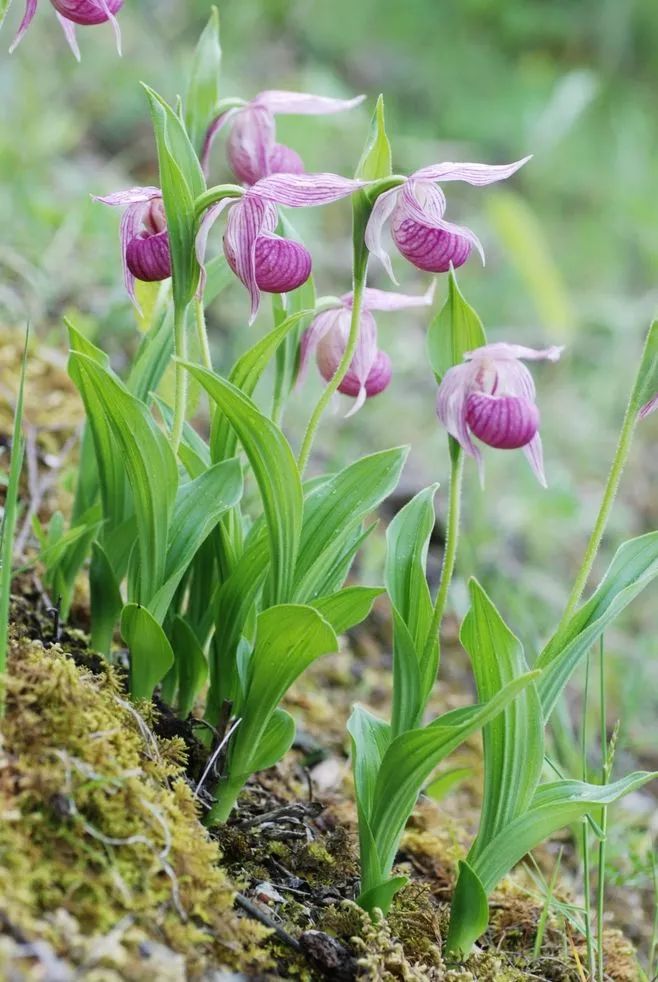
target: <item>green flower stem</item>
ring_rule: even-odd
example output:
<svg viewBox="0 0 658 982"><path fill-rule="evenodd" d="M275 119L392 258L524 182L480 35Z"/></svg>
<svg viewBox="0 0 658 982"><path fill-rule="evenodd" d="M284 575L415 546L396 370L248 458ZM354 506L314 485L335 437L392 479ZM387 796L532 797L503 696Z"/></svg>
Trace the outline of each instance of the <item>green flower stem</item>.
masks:
<svg viewBox="0 0 658 982"><path fill-rule="evenodd" d="M345 377L354 356L358 341L361 309L367 274L367 257L361 268L355 268L351 321L347 344L341 360L333 377L324 389L312 413L306 429L298 459L299 472L302 476L306 468L318 426L322 416L332 397Z"/></svg>
<svg viewBox="0 0 658 982"><path fill-rule="evenodd" d="M212 807L205 818L204 823L207 827L211 827L225 823L231 815L244 784L243 780L231 780L229 775L226 779L222 779L217 788L218 799Z"/></svg>
<svg viewBox="0 0 658 982"><path fill-rule="evenodd" d="M635 400L631 397L624 419L612 465L595 525L588 543L582 563L568 599L566 608L558 629L559 632L565 627L575 612L590 575L610 514L618 489L624 467L630 452L637 416Z"/></svg>
<svg viewBox="0 0 658 982"><path fill-rule="evenodd" d="M589 844L588 825L586 819L582 819L582 826L583 880L584 899L585 909L585 929L589 976L590 980L595 980L595 954L594 941L592 933L591 886L589 854ZM582 779L585 783L588 779L587 754L587 714L590 672L590 656L588 652L585 667L585 677L583 701L583 718L581 736L581 755Z"/></svg>
<svg viewBox="0 0 658 982"><path fill-rule="evenodd" d="M202 366L209 370L213 370L212 362L207 332L203 300L197 297L194 302L195 314L195 322Z"/></svg>
<svg viewBox="0 0 658 982"><path fill-rule="evenodd" d="M226 184L212 187L200 195L194 202L195 218L198 220L208 208L225 198L238 198L243 196L245 189L237 185Z"/></svg>
<svg viewBox="0 0 658 982"><path fill-rule="evenodd" d="M451 439L451 469L449 491L449 500L444 553L440 584L433 609L433 613L423 656L423 660L429 658L434 640L439 640L441 624L445 610L449 588L453 576L457 552L459 533L461 505L461 497L464 457L462 449Z"/></svg>
<svg viewBox="0 0 658 982"><path fill-rule="evenodd" d="M188 358L188 347L186 325L186 308L176 307L174 314L174 345L176 358L175 371L175 392L174 415L171 438L172 447L176 455L181 442L187 405L188 375L184 365Z"/></svg>
<svg viewBox="0 0 658 982"><path fill-rule="evenodd" d="M599 842L598 855L597 908L597 982L603 982L604 975L603 929L605 890L606 836L607 836L608 808L603 808L601 818L601 824L602 837ZM601 636L599 648L599 670L600 736L600 745L602 761L601 772L601 782L604 786L609 782L611 771L611 756L608 749L606 717L604 643Z"/></svg>

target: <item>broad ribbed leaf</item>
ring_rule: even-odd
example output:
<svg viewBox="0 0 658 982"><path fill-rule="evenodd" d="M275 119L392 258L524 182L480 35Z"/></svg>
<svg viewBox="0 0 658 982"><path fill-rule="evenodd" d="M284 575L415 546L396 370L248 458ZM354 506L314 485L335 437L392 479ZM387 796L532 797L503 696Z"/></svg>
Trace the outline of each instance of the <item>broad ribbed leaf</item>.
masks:
<svg viewBox="0 0 658 982"><path fill-rule="evenodd" d="M363 152L355 173L356 178L366 180L376 180L385 178L391 175L392 169L391 146L385 131L384 106L383 96L380 95L371 122ZM355 258L355 270L365 271L368 255L364 242L364 232L372 210L372 203L363 190L353 195L353 239Z"/></svg>
<svg viewBox="0 0 658 982"><path fill-rule="evenodd" d="M449 368L462 363L464 354L486 344L486 337L482 323L477 313L465 300L458 287L454 271L451 270L448 277L448 297L441 311L433 318L428 331L427 341L430 364L439 383Z"/></svg>
<svg viewBox="0 0 658 982"><path fill-rule="evenodd" d="M302 530L294 581L294 599L305 602L315 598L327 572L333 565L345 544L341 538L357 527L361 522L396 487L408 450L407 446L380 452L363 458L338 473L318 487L305 498Z"/></svg>
<svg viewBox="0 0 658 982"><path fill-rule="evenodd" d="M426 566L429 541L435 523L434 500L438 483L421 491L399 511L387 529L387 554L385 580L394 615L394 655L393 728L396 735L420 724L427 697L435 681L438 658L438 639L434 642L429 658L425 659L425 647L432 616L433 606L426 578Z"/></svg>
<svg viewBox="0 0 658 982"><path fill-rule="evenodd" d="M344 588L331 595L319 598L310 603L330 624L337 635L341 634L365 620L369 613L376 598L384 592L383 588L354 586Z"/></svg>
<svg viewBox="0 0 658 982"><path fill-rule="evenodd" d="M247 396L252 395L260 378L273 356L288 334L301 321L313 313L312 309L303 309L292 314L280 323L238 359L229 376L229 381ZM226 415L218 412L215 416L211 438L211 452L213 461L221 460L235 453L237 440L235 431Z"/></svg>
<svg viewBox="0 0 658 982"><path fill-rule="evenodd" d="M241 497L243 488L242 473L240 462L235 458L212 466L197 478L180 487L174 506L169 533L165 579L155 595L149 599L148 606L157 621L162 623L178 585L204 541L215 527L224 513L237 504Z"/></svg>
<svg viewBox="0 0 658 982"><path fill-rule="evenodd" d="M464 958L469 954L473 943L486 930L489 920L489 915L487 895L479 878L467 862L460 861L458 867L459 871L457 883L453 895L449 930L446 942L446 951L455 957Z"/></svg>
<svg viewBox="0 0 658 982"><path fill-rule="evenodd" d="M153 325L143 337L131 367L126 384L129 391L142 402L147 402L149 395L156 390L170 362L174 349L173 312L169 306L155 321Z"/></svg>
<svg viewBox="0 0 658 982"><path fill-rule="evenodd" d="M89 573L90 605L91 609L91 646L95 650L109 657L115 626L121 613L123 602L118 582L107 555L99 542L93 542Z"/></svg>
<svg viewBox="0 0 658 982"><path fill-rule="evenodd" d="M275 765L288 751L292 745L295 737L295 723L291 715L281 708L277 708L272 715L265 730L260 739L258 746L250 763L253 772L264 770Z"/></svg>
<svg viewBox="0 0 658 982"><path fill-rule="evenodd" d="M229 420L244 448L259 487L270 538L270 570L272 599L276 603L290 599L293 594L293 579L302 523L302 486L296 462L287 440L279 428L255 406L253 402L231 383L198 366L187 364L187 369L203 386Z"/></svg>
<svg viewBox="0 0 658 982"><path fill-rule="evenodd" d="M130 652L130 694L136 699L150 699L157 683L162 680L174 663L174 655L170 644L162 628L146 608L130 602L123 609L121 620L121 632Z"/></svg>
<svg viewBox="0 0 658 982"><path fill-rule="evenodd" d="M186 126L192 145L200 152L206 131L215 116L215 108L219 100L220 90L219 82L221 62L221 51L219 29L219 13L216 6L212 6L210 18L201 35L194 54L185 103L185 116Z"/></svg>
<svg viewBox="0 0 658 982"><path fill-rule="evenodd" d="M466 739L492 719L536 677L537 673L528 673L508 684L495 696L485 704L458 710L445 714L426 727L405 732L393 740L386 753L378 774L370 823L382 865L382 874L388 874L392 866L400 838L422 787L434 768Z"/></svg>
<svg viewBox="0 0 658 982"><path fill-rule="evenodd" d="M493 836L528 808L541 776L544 756L544 727L536 683L529 683L520 695L483 728L484 776L483 802L478 835L467 859L471 864ZM522 645L506 625L490 599L476 580L471 579L469 586L471 606L461 628L460 639L471 660L480 702L487 702L511 682L528 671Z"/></svg>
<svg viewBox="0 0 658 982"><path fill-rule="evenodd" d="M331 627L318 612L309 607L289 604L271 607L258 616L255 646L249 662L249 677L244 704L241 709L242 721L235 734L229 764L230 775L250 774L258 760L261 741L269 726L273 714L282 698L293 683L312 662L322 655L338 650L337 637Z"/></svg>
<svg viewBox="0 0 658 982"><path fill-rule="evenodd" d="M171 643L174 654L178 688L177 706L178 714L185 719L193 709L196 699L206 683L208 675L208 664L202 648L194 632L188 623L181 616L176 616L173 620L171 632Z"/></svg>
<svg viewBox="0 0 658 982"><path fill-rule="evenodd" d="M658 531L628 541L620 547L599 586L590 599L576 613L566 627L551 639L537 660L536 667L542 670L542 676L538 683L544 718L548 719L560 695L580 660L607 627L625 608L658 574Z"/></svg>
<svg viewBox="0 0 658 982"><path fill-rule="evenodd" d="M82 392L94 428L96 418L102 415L102 429L108 440L111 431L111 448L115 455L118 447L118 459L127 474L134 500L140 558L139 567L140 601L149 600L165 579L169 524L178 482L176 462L168 442L156 426L145 405L129 393L122 384L96 362L85 355L74 353L70 359L70 372Z"/></svg>

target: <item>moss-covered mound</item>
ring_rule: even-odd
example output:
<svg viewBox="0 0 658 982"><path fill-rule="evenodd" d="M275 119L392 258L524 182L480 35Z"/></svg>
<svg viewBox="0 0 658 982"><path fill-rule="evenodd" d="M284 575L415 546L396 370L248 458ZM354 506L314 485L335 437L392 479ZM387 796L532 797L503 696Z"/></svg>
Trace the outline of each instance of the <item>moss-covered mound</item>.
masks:
<svg viewBox="0 0 658 982"><path fill-rule="evenodd" d="M233 909L234 892L218 863L220 851L201 826L192 790L183 778L183 744L177 739L157 740L151 731L146 705L142 716L127 700L112 669L96 674L79 667L56 646L46 649L37 641L13 640L7 686L7 712L0 729L0 978L49 979L72 977L99 980L176 980L199 975L208 967L249 968L259 940L266 932L255 921L238 918Z"/></svg>

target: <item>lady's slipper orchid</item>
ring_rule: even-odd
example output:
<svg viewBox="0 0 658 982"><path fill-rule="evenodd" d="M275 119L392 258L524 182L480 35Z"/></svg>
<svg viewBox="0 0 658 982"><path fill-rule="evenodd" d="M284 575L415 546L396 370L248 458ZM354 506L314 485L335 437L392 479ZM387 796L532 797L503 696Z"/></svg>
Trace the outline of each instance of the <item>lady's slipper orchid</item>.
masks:
<svg viewBox="0 0 658 982"><path fill-rule="evenodd" d="M390 258L382 242L382 234L385 223L390 219L392 238L401 254L419 269L432 272L447 272L451 265L456 268L466 262L474 246L484 262L484 253L478 237L468 228L445 221L446 197L436 181L463 181L476 186L483 186L508 178L531 158L527 157L507 165L489 165L474 163L444 163L426 167L414 173L401 184L383 193L376 199L365 233L365 241L369 251L378 257L395 283Z"/></svg>
<svg viewBox="0 0 658 982"><path fill-rule="evenodd" d="M171 262L169 240L163 201L160 189L155 187L138 187L105 196L99 196L92 199L113 206L127 206L122 218L120 231L124 281L128 294L135 304L135 279L150 282L163 280L171 276Z"/></svg>
<svg viewBox="0 0 658 982"><path fill-rule="evenodd" d="M122 8L124 0L50 0L55 10L68 43L76 59L81 60L75 32L75 25L92 26L110 21L114 30L118 49L121 54L121 40L120 29L115 15ZM26 0L26 9L17 34L10 49L10 53L14 51L27 31L36 12L38 0Z"/></svg>
<svg viewBox="0 0 658 982"><path fill-rule="evenodd" d="M357 400L347 416L352 415L362 407L366 399L379 394L387 388L392 376L392 367L390 357L378 348L376 323L371 311L389 311L431 305L434 289L434 283L423 296L414 296L371 289L365 289L361 309L358 341L354 357L345 376L338 387L338 391ZM315 349L318 370L327 382L331 381L337 370L348 342L352 314L353 294L349 292L340 298L340 305L320 312L302 336L300 358L300 378L305 371L310 357Z"/></svg>
<svg viewBox="0 0 658 982"><path fill-rule="evenodd" d="M224 198L208 209L200 225L196 243L197 258L203 270L207 241L210 229L225 208L229 208L227 224L223 242L225 256L231 268L249 291L251 302L251 324L259 308L261 292L284 293L295 289L307 280L311 272L311 255L303 245L274 234L278 221L277 205L300 207L327 204L344 197L363 186L364 182L329 174L286 174L274 175L257 182L238 198Z"/></svg>
<svg viewBox="0 0 658 982"><path fill-rule="evenodd" d="M345 100L277 90L263 91L242 107L230 109L218 117L209 128L205 139L201 157L203 169L207 173L212 146L216 135L228 122L232 122L227 149L229 162L238 180L247 185L255 184L258 180L276 173L304 173L304 165L298 154L291 148L276 142L275 133L275 114L313 115L332 114L350 109L360 104L366 96Z"/></svg>
<svg viewBox="0 0 658 982"><path fill-rule="evenodd" d="M467 453L475 459L482 475L482 460L480 450L472 441L472 435L491 447L501 449L523 449L533 471L542 486L546 487L541 439L539 435L539 412L535 402L535 386L530 372L519 359L557 361L563 349L555 346L541 350L503 343L487 344L466 354L464 363L450 368L446 373L439 387L437 398L437 413L442 424Z"/></svg>

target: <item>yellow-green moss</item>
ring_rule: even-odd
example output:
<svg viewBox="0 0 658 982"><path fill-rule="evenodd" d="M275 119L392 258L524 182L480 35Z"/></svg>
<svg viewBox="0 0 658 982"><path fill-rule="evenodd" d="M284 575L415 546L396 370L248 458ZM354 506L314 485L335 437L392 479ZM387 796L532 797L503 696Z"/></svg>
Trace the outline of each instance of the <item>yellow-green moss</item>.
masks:
<svg viewBox="0 0 658 982"><path fill-rule="evenodd" d="M0 727L0 974L5 978L17 965L22 943L39 941L43 958L53 957L67 964L111 973L98 978L145 979L191 978L209 966L248 969L268 962L260 943L266 930L233 912L233 888L219 865L219 849L200 825L197 805L183 775L183 745L179 740L157 741L147 725L148 711L141 714L129 703L111 669L96 675L80 668L57 647L46 650L37 641L12 640L7 687L7 713ZM21 967L33 965L35 979L44 977L38 958L22 959Z"/></svg>

